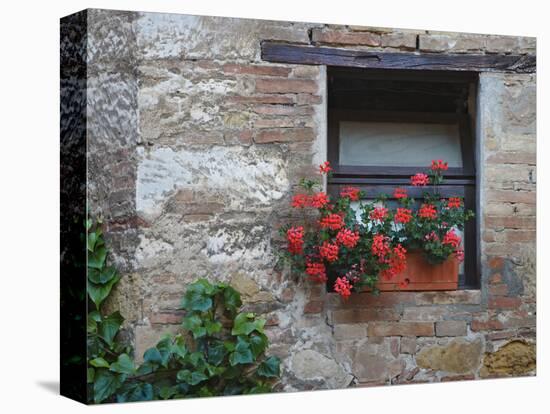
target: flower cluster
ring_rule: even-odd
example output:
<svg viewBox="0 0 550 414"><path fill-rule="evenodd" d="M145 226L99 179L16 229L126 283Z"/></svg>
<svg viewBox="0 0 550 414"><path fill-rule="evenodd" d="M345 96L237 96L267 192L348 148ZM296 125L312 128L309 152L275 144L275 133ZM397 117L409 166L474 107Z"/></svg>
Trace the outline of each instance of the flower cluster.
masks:
<svg viewBox="0 0 550 414"><path fill-rule="evenodd" d="M309 180L301 180L304 190L292 198L292 205L296 210L314 209L313 214L303 214L304 225L280 228L287 240L286 257L312 281L319 283L332 283L334 290L344 298L348 298L352 292L367 288L376 291L379 279L390 280L398 278L400 287L405 290L411 281L406 276L408 251L421 250L429 262L435 264L442 263L450 257L460 260L464 259L461 237L456 233L463 230L465 222L473 216L472 212L464 210L464 201L459 197L442 198L436 189L443 181L443 172L448 170L448 164L442 160L433 160L431 165L424 171L410 177L410 185L416 187L432 186L422 190L424 195L419 201L409 195L405 186L395 188L391 197L399 204L395 208L386 202L388 196L382 195L370 203L362 199L363 195L359 188L348 186L341 189L338 196L330 197L322 190L322 184ZM333 168L326 162L319 166L320 174L330 174Z"/></svg>

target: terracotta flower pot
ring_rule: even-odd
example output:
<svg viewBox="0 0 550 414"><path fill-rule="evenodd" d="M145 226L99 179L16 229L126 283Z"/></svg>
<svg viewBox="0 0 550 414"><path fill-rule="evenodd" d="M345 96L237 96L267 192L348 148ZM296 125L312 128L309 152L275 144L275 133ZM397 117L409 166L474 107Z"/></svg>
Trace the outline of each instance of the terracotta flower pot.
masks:
<svg viewBox="0 0 550 414"><path fill-rule="evenodd" d="M405 271L397 275L389 281L384 280L381 278L378 283L378 288L382 291L391 291L400 290L405 291L456 290L458 286L459 261L452 254L445 262L436 265L430 264L421 251L409 251L407 254L407 267Z"/></svg>

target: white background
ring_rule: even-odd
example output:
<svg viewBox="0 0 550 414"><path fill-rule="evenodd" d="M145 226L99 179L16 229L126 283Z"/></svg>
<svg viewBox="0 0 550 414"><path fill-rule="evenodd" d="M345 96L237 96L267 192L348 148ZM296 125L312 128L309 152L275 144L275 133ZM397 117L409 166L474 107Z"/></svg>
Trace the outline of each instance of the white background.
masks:
<svg viewBox="0 0 550 414"><path fill-rule="evenodd" d="M10 0L3 2L0 17L0 115L0 408L3 413L25 412L80 413L88 408L57 395L58 372L59 224L58 168L59 80L59 18L87 7L183 13L391 27L538 36L538 203L538 251L544 253L538 256L538 378L489 380L448 384L414 385L331 391L103 406L94 408L94 412L178 413L185 412L206 412L315 413L353 411L363 412L452 413L524 413L547 412L550 386L548 368L548 333L541 314L548 314L548 254L544 255L548 217L544 208L549 197L545 188L548 170L542 161L548 154L548 71L547 62L550 27L544 1L391 0L381 1L323 1L275 0L271 1L147 0L65 0L43 1Z"/></svg>

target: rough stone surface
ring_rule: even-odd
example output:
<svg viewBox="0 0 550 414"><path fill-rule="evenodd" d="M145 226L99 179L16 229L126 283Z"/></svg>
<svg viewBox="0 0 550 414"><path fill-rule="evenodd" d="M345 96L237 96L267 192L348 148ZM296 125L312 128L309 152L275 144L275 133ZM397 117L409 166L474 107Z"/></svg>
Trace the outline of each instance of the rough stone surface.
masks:
<svg viewBox="0 0 550 414"><path fill-rule="evenodd" d="M277 250L282 242L276 228L293 217L288 209L292 191L302 177L314 174L315 166L326 159L327 113L327 72L324 66L275 64L261 60L260 45L265 40L389 52L504 54L535 54L536 44L534 38L420 31L148 13L89 10L87 42L74 44L66 34L62 39L62 53L86 58L85 79L73 79L78 68L64 68L64 112L71 111L78 90L87 85L88 203L92 214L103 216L105 234L112 253L111 259L124 276L107 305L109 310L120 309L125 318L125 336L134 346L137 359L167 331L178 330L180 300L187 285L200 277L232 284L243 294L244 308L266 317L271 353L282 358L281 388L288 391L366 385L432 382L499 376L534 374L536 330L536 74L481 73L477 87L475 134L478 156L481 289L448 292L384 292L379 296L355 293L347 301L275 267Z"/></svg>
<svg viewBox="0 0 550 414"><path fill-rule="evenodd" d="M482 352L482 343L480 340L468 341L461 339L451 340L447 345L437 345L421 349L416 356L417 365L421 368L454 373L463 373L474 372L479 365Z"/></svg>
<svg viewBox="0 0 550 414"><path fill-rule="evenodd" d="M480 374L482 377L505 376L513 376L524 375L535 370L536 366L536 349L534 344L524 341L511 341L502 346L498 351L491 353L486 353L483 360L483 365Z"/></svg>

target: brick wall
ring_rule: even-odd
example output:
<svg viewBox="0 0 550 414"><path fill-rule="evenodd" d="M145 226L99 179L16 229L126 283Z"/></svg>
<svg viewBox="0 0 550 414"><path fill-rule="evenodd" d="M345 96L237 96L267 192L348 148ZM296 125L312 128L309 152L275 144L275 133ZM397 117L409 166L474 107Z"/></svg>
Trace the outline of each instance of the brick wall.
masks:
<svg viewBox="0 0 550 414"><path fill-rule="evenodd" d="M94 212L104 214L116 262L125 274L110 305L125 314L127 339L135 345L137 358L166 331L176 331L181 317L178 304L187 284L199 277L228 281L243 293L247 308L267 317L271 351L283 359L282 391L367 385L442 381L535 373L535 76L485 72L480 76L477 126L482 289L452 292L386 292L377 297L359 293L345 303L322 287L305 283L276 268L277 225L293 217L288 207L293 188L301 177L314 173L314 166L326 158L326 67L318 66L272 64L261 60L260 42L267 39L299 44L328 45L358 49L438 53L535 53L535 39L527 38L463 34L161 14L90 10L88 14L88 119L90 204Z"/></svg>

